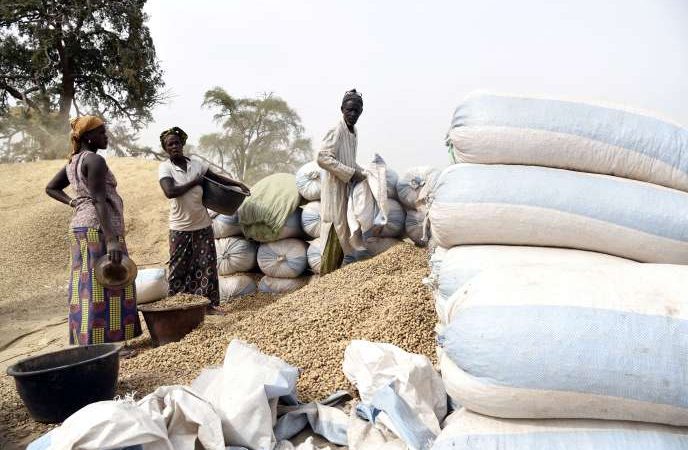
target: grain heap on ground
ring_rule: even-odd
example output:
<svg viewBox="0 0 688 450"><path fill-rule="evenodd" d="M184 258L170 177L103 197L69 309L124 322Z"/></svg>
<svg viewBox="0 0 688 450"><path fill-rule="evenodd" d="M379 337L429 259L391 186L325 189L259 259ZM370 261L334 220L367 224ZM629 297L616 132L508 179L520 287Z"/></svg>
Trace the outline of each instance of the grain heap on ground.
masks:
<svg viewBox="0 0 688 450"><path fill-rule="evenodd" d="M303 370L297 387L300 398L305 401L320 399L338 389L352 389L341 370L344 349L353 338L392 343L410 352L425 354L434 361L434 313L430 294L420 281L427 275L427 251L402 242L378 257L350 265L325 276L295 292L275 300L265 295L249 296L233 301L226 308L229 315L208 321L179 342L148 350L133 358L121 361L121 392L134 390L143 395L164 384L190 383L204 367L221 364L229 341L235 337L256 344L263 352L280 357Z"/></svg>

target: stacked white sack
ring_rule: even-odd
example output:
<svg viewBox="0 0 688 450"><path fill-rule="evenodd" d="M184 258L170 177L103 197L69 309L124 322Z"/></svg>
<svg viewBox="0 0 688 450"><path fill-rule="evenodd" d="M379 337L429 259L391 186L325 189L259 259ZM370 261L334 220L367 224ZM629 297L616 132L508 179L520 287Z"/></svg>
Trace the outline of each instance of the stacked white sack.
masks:
<svg viewBox="0 0 688 450"><path fill-rule="evenodd" d="M468 97L455 111L449 136L453 145L454 162L466 163L534 165L611 175L653 183L688 192L688 129L647 115L606 107L566 101L485 94L475 94Z"/></svg>
<svg viewBox="0 0 688 450"><path fill-rule="evenodd" d="M606 253L643 262L687 264L688 260L688 194L656 185L627 179L533 166L456 164L449 167L442 174L433 193L434 199L429 212L433 237L443 248L471 244L500 244L575 248Z"/></svg>
<svg viewBox="0 0 688 450"><path fill-rule="evenodd" d="M602 263L576 267L552 264L517 267L503 267L487 270L474 277L448 300L449 323L440 336L440 367L447 392L454 401L475 412L502 418L586 418L651 422L688 427L688 354L685 350L688 345L688 267L675 265Z"/></svg>
<svg viewBox="0 0 688 450"><path fill-rule="evenodd" d="M309 266L312 272L316 274L320 273L321 260L322 256L322 243L321 239L314 239L308 243L307 256Z"/></svg>
<svg viewBox="0 0 688 450"><path fill-rule="evenodd" d="M651 450L684 449L688 448L688 429L658 425L630 422L591 420L518 420L498 419L484 416L462 409L453 413L446 419L442 430L434 443L432 450L467 449L494 450L551 450L555 449L588 450Z"/></svg>
<svg viewBox="0 0 688 450"><path fill-rule="evenodd" d="M217 239L235 236L241 236L242 232L239 220L238 212L231 215L226 215L218 214L213 217L212 222L212 228L215 239Z"/></svg>
<svg viewBox="0 0 688 450"><path fill-rule="evenodd" d="M282 278L295 278L301 275L305 270L307 266L306 243L300 240L291 238L268 243L261 244L258 251L258 265L263 273L271 277Z"/></svg>
<svg viewBox="0 0 688 450"><path fill-rule="evenodd" d="M245 274L236 274L229 276L219 276L219 283L220 301L225 302L237 297L251 294L255 292L257 288L255 280L252 276Z"/></svg>
<svg viewBox="0 0 688 450"><path fill-rule="evenodd" d="M308 201L320 200L321 188L321 173L323 169L320 168L317 163L313 161L306 164L299 168L295 174L297 191L302 197Z"/></svg>
<svg viewBox="0 0 688 450"><path fill-rule="evenodd" d="M168 293L168 281L165 268L152 268L148 269L142 269L138 271L135 282L137 298L137 304L143 304L153 302L167 297Z"/></svg>
<svg viewBox="0 0 688 450"><path fill-rule="evenodd" d="M421 210L406 210L405 226L404 226L406 234L416 245L421 246L427 245L427 240L424 236L424 225L427 212L425 208Z"/></svg>
<svg viewBox="0 0 688 450"><path fill-rule="evenodd" d="M261 292L276 294L280 294L292 292L299 289L309 283L310 277L308 276L302 276L295 278L278 278L265 275L260 280L258 284L258 290Z"/></svg>
<svg viewBox="0 0 688 450"><path fill-rule="evenodd" d="M386 181L387 197L393 199L398 200L397 186L398 180L398 175L396 171L388 167L386 169Z"/></svg>
<svg viewBox="0 0 688 450"><path fill-rule="evenodd" d="M304 235L301 226L301 208L297 208L293 213L288 216L280 232L275 241L281 240L289 238L300 238Z"/></svg>
<svg viewBox="0 0 688 450"><path fill-rule="evenodd" d="M627 264L638 264L633 261L600 253L568 249L541 247L507 246L491 245L470 245L468 246L459 246L446 250L439 247L435 251L441 258L440 265L432 264L432 270L437 276L437 291L435 297L435 305L441 325L448 323L446 304L450 297L475 276L486 270L497 268L520 266L534 264L545 264L579 266L585 267L596 264L604 263Z"/></svg>
<svg viewBox="0 0 688 450"><path fill-rule="evenodd" d="M412 168L405 172L398 180L396 188L399 201L401 202L405 209L417 209L424 205L426 195L431 192L440 172L437 168L426 166Z"/></svg>
<svg viewBox="0 0 688 450"><path fill-rule="evenodd" d="M320 207L320 201L312 201L301 207L301 225L304 232L312 238L318 238L320 235L321 224Z"/></svg>
<svg viewBox="0 0 688 450"><path fill-rule="evenodd" d="M427 210L427 205L428 197L432 191L440 173L438 169L426 166L412 168L403 174L399 179L397 183L397 191L400 201L407 213L405 221L405 228L406 234L416 245L423 246L427 245L430 235L426 235L424 227Z"/></svg>
<svg viewBox="0 0 688 450"><path fill-rule="evenodd" d="M231 275L238 272L247 272L253 270L256 265L256 244L241 237L230 237L215 240L217 256L218 274L221 276Z"/></svg>

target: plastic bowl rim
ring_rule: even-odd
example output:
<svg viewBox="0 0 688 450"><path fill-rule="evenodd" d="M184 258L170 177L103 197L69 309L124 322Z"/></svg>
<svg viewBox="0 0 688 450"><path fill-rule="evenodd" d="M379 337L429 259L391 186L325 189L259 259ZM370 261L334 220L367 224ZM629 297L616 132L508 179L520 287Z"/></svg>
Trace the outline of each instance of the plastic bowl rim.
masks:
<svg viewBox="0 0 688 450"><path fill-rule="evenodd" d="M22 360L8 367L6 370L7 375L17 378L32 376L60 370L67 368L75 367L90 363L100 359L103 359L119 352L126 344L120 343L104 343L102 344L93 344L82 346L73 346L68 348L33 356ZM101 355L88 359L74 363L43 369L26 372L21 372L14 369L19 365L24 362L67 350L76 349L82 347L94 347L97 346L114 346L114 348L110 351Z"/></svg>

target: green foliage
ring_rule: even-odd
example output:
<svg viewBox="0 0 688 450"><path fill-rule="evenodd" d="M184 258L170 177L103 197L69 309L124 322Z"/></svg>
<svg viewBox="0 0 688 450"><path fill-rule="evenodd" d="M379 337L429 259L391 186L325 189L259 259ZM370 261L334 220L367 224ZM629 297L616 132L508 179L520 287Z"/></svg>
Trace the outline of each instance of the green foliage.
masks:
<svg viewBox="0 0 688 450"><path fill-rule="evenodd" d="M200 138L197 152L224 168L237 178L250 184L270 174L278 172L293 172L301 165L312 158L311 140L304 138L300 117L283 99L270 93L261 95L257 98L232 98L223 88L215 87L205 93L203 105L216 111L213 118L222 126L222 132L205 135Z"/></svg>
<svg viewBox="0 0 688 450"><path fill-rule="evenodd" d="M150 120L152 108L161 101L164 84L143 9L146 0L1 0L0 5L0 150L2 159L21 159L54 158L65 154L69 114L73 110L78 114L87 112L103 116L110 122L121 121L136 130Z"/></svg>

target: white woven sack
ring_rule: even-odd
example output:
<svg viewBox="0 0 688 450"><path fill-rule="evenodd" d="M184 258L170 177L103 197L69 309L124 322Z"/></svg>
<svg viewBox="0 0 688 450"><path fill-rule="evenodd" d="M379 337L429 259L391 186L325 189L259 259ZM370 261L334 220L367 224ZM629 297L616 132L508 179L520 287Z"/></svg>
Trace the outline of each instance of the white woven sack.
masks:
<svg viewBox="0 0 688 450"><path fill-rule="evenodd" d="M435 304L440 323L445 325L448 320L447 314L450 305L446 304L452 295L475 276L486 270L502 267L522 266L528 264L535 264L583 266L605 263L616 264L638 264L633 261L600 253L569 249L538 247L483 245L456 246L446 251L439 266L438 274L437 293L435 297Z"/></svg>
<svg viewBox="0 0 688 450"><path fill-rule="evenodd" d="M417 246L427 246L427 237L424 237L424 223L426 215L425 208L420 210L406 210L405 227L406 234Z"/></svg>
<svg viewBox="0 0 688 450"><path fill-rule="evenodd" d="M391 198L388 198L385 206L387 221L380 233L380 237L399 237L403 234L405 223L406 215L405 211L399 202Z"/></svg>
<svg viewBox="0 0 688 450"><path fill-rule="evenodd" d="M238 272L247 272L252 270L256 264L256 244L240 237L230 237L216 240L217 261L218 267L218 274L222 276L231 275Z"/></svg>
<svg viewBox="0 0 688 450"><path fill-rule="evenodd" d="M688 264L688 193L652 184L621 178L533 166L456 164L449 167L442 174L434 191L429 214L433 237L443 248L471 244L494 244L574 248L610 254L643 262Z"/></svg>
<svg viewBox="0 0 688 450"><path fill-rule="evenodd" d="M319 200L321 191L321 169L316 162L309 162L297 170L296 175L296 183L297 189L300 195L309 201Z"/></svg>
<svg viewBox="0 0 688 450"><path fill-rule="evenodd" d="M284 278L296 278L304 272L307 266L306 243L300 240L291 238L268 243L261 244L258 250L258 265L263 273L271 277Z"/></svg>
<svg viewBox="0 0 688 450"><path fill-rule="evenodd" d="M688 448L688 429L632 422L589 420L554 419L550 420L514 420L494 418L480 415L462 408L451 414L445 421L443 428L433 445L432 450L478 449L483 450L550 450L554 449L587 450L652 450L684 449Z"/></svg>
<svg viewBox="0 0 688 450"><path fill-rule="evenodd" d="M304 232L309 236L313 238L318 238L320 235L321 222L320 211L320 201L313 201L301 206L301 225Z"/></svg>
<svg viewBox="0 0 688 450"><path fill-rule="evenodd" d="M261 278L258 286L259 292L278 294L286 293L295 291L309 283L309 277L305 276L296 278L279 278L271 277L266 275Z"/></svg>
<svg viewBox="0 0 688 450"><path fill-rule="evenodd" d="M440 173L438 169L427 166L413 167L407 171L398 179L397 186L397 191L398 199L406 209L417 209L424 204L426 196L431 192L436 181Z"/></svg>
<svg viewBox="0 0 688 450"><path fill-rule="evenodd" d="M688 266L645 264L602 264L574 267L567 265L528 265L520 267L501 267L484 271L467 283L450 298L449 324L438 337L441 346L440 367L447 392L455 402L473 411L494 417L515 418L585 418L650 422L679 426L688 426L688 320Z"/></svg>
<svg viewBox="0 0 688 450"><path fill-rule="evenodd" d="M238 213L231 215L225 215L219 214L212 219L212 228L215 239L224 238L234 236L241 236L242 234L241 226L240 226Z"/></svg>
<svg viewBox="0 0 688 450"><path fill-rule="evenodd" d="M142 269L138 271L135 283L136 286L137 304L143 304L153 302L161 299L167 297L169 286L165 268L152 268L148 269Z"/></svg>
<svg viewBox="0 0 688 450"><path fill-rule="evenodd" d="M287 219L276 240L291 238L299 238L303 236L303 232L301 226L301 208L297 208Z"/></svg>
<svg viewBox="0 0 688 450"><path fill-rule="evenodd" d="M219 284L220 300L223 302L229 301L233 298L242 296L254 293L257 288L256 283L251 276L244 274L237 274L229 276L223 276L219 277Z"/></svg>
<svg viewBox="0 0 688 450"><path fill-rule="evenodd" d="M688 190L688 129L645 114L602 106L567 101L477 93L468 97L456 110L449 135L452 142L454 161L460 163L533 165L612 175L653 183L684 191Z"/></svg>
<svg viewBox="0 0 688 450"><path fill-rule="evenodd" d="M399 177L397 172L387 166L386 171L386 181L387 197L393 199L398 199L397 192L397 188L396 186L398 182Z"/></svg>
<svg viewBox="0 0 688 450"><path fill-rule="evenodd" d="M322 244L320 239L316 239L309 242L309 245L307 251L307 257L309 266L313 273L318 274L320 273L321 260L322 256Z"/></svg>

